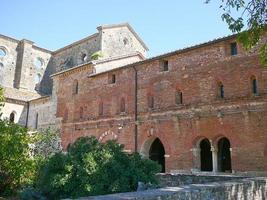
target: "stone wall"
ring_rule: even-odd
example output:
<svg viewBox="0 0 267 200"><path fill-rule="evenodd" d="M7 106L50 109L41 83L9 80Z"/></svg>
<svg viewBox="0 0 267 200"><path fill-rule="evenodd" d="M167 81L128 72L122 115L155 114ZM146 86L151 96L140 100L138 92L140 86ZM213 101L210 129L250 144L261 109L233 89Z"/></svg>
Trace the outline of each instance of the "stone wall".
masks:
<svg viewBox="0 0 267 200"><path fill-rule="evenodd" d="M14 117L14 122L24 126L26 125L27 109L27 104L24 102L13 100L7 100L4 105L4 106L1 110L2 114L1 118L3 119L7 119L9 120L11 112L12 113L14 113L15 119Z"/></svg>
<svg viewBox="0 0 267 200"><path fill-rule="evenodd" d="M13 87L14 83L15 75L16 63L17 57L17 53L16 49L18 44L18 41L7 37L4 37L0 35L0 48L4 49L6 51L6 55L2 57L0 55L0 84L3 86L9 87Z"/></svg>
<svg viewBox="0 0 267 200"><path fill-rule="evenodd" d="M5 87L15 88L27 91L34 92L39 89L39 85L48 64L51 56L51 52L47 50L38 47L33 44L33 42L26 40L22 40L20 41L15 39L0 35L0 47L6 51L6 55L1 57L0 56L0 61L2 64L1 70L3 71L3 76L1 80L1 85Z"/></svg>
<svg viewBox="0 0 267 200"><path fill-rule="evenodd" d="M156 176L159 178L159 186L162 187L176 187L193 184L204 184L212 182L218 182L236 180L243 179L249 177L242 176L238 176L230 174L223 174L221 175L215 174L170 174L166 173L168 174L160 174Z"/></svg>
<svg viewBox="0 0 267 200"><path fill-rule="evenodd" d="M267 178L258 178L249 178L229 181L221 182L211 182L204 184L193 184L184 186L176 187L167 187L156 189L149 190L138 192L120 193L100 196L79 198L79 200L121 200L125 199L130 200L175 200L179 199L188 200L201 200L205 199L222 200L248 200L246 199L254 200L267 199Z"/></svg>
<svg viewBox="0 0 267 200"><path fill-rule="evenodd" d="M58 127L60 123L60 119L55 119L57 99L56 94L53 90L53 82L50 76L55 73L63 70L67 70L75 66L82 65L91 61L91 55L98 51L102 51L104 56L100 58L102 62L98 64L97 71L103 71L134 62L142 60L147 50L143 48L143 43L128 24L118 24L120 25L102 26L98 27L98 32L92 35L64 47L53 52L36 46L33 42L25 39L21 40L17 40L0 34L0 49L6 55L0 55L0 86L14 90L13 94L8 98L26 102L34 99L32 93L53 96L48 100L40 99L30 102L29 122L28 125L31 129L35 127L36 117L38 112L39 123L39 127L57 126ZM25 125L26 121L26 115L16 117ZM21 109L16 110L21 105L14 105L13 108L18 114L21 113ZM5 117L10 115L10 110L6 107L4 115ZM23 98L15 94L24 92L23 96L29 97ZM125 43L122 39L126 39L130 40ZM36 98L40 96L38 94Z"/></svg>
<svg viewBox="0 0 267 200"><path fill-rule="evenodd" d="M131 27L127 24L126 24L122 26L102 26L98 28L99 32L101 33L102 43L101 49L104 55L104 58L113 57L115 57L119 55L127 55L132 54L138 52L144 56L145 57L146 57L147 47L141 42L137 39L139 38Z"/></svg>

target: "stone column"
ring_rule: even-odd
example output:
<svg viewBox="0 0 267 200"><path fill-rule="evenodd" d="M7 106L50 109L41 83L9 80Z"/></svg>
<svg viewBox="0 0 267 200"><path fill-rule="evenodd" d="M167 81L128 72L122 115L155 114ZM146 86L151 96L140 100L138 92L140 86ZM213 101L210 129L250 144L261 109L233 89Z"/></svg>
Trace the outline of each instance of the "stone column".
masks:
<svg viewBox="0 0 267 200"><path fill-rule="evenodd" d="M233 150L230 146L229 151L230 151L230 155L231 169L231 173L235 173L234 169L233 171L233 167L232 158Z"/></svg>
<svg viewBox="0 0 267 200"><path fill-rule="evenodd" d="M200 171L201 167L200 158L200 148L193 148L191 149L193 156L193 166L192 171Z"/></svg>
<svg viewBox="0 0 267 200"><path fill-rule="evenodd" d="M218 162L217 153L217 149L215 147L211 146L212 156L213 171L214 173L218 172Z"/></svg>

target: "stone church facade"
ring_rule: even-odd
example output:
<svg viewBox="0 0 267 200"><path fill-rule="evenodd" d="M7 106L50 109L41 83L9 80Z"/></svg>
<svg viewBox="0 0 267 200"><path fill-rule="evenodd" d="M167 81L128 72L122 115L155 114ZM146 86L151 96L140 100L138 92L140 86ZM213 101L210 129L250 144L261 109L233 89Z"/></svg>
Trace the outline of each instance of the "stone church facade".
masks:
<svg viewBox="0 0 267 200"><path fill-rule="evenodd" d="M134 31L128 24L119 24L98 27L98 33L54 52L43 49L26 40L19 41L0 35L0 46L5 52L0 59L3 69L1 84L5 89L6 103L4 109L4 116L10 118L14 109L15 115L15 121L31 128L42 128L53 126L60 129L63 147L66 149L68 145L80 137L93 135L103 142L113 138L124 145L126 152L138 152L143 156L159 162L162 166L162 171L181 170L224 172L267 172L267 70L260 64L258 47L247 52L236 41L236 35L226 37L151 58L145 59L147 47ZM90 56L98 50L102 53L102 57L96 60L90 60ZM38 66L38 59L42 59ZM37 83L33 86L34 79Z"/></svg>

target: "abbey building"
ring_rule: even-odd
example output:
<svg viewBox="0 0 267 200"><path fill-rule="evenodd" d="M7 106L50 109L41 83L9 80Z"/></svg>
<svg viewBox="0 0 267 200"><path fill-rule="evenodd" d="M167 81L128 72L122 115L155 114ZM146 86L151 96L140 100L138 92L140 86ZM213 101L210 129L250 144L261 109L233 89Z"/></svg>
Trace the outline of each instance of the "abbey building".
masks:
<svg viewBox="0 0 267 200"><path fill-rule="evenodd" d="M97 28L98 32L88 37L55 51L50 51L37 46L29 40L17 40L0 34L0 84L5 90L6 103L3 109L3 117L32 129L38 129L52 127L60 130L64 149L79 137L93 135L103 142L110 139L115 139L124 146L126 152L139 152L143 156L159 162L162 166L163 171L182 170L224 172L267 172L267 70L261 65L259 57L259 49L255 48L247 53L237 41L235 35L226 37L151 58L146 58L147 46L128 23L122 24L101 26Z"/></svg>

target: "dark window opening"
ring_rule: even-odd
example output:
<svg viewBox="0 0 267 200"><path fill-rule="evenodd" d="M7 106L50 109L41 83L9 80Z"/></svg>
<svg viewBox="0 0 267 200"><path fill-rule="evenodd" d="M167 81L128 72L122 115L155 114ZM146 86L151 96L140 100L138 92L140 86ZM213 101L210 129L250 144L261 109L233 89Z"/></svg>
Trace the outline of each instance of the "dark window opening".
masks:
<svg viewBox="0 0 267 200"><path fill-rule="evenodd" d="M120 112L125 112L125 100L126 99L122 98L120 104Z"/></svg>
<svg viewBox="0 0 267 200"><path fill-rule="evenodd" d="M110 84L114 84L116 81L116 76L117 75L113 74L109 77L109 82Z"/></svg>
<svg viewBox="0 0 267 200"><path fill-rule="evenodd" d="M221 83L219 83L218 88L219 86L218 90L219 88L219 96L222 100L224 97L224 85Z"/></svg>
<svg viewBox="0 0 267 200"><path fill-rule="evenodd" d="M252 90L253 95L257 95L258 93L257 80L254 76L251 78Z"/></svg>
<svg viewBox="0 0 267 200"><path fill-rule="evenodd" d="M155 108L154 107L154 97L151 95L149 95L148 98L148 107L151 109Z"/></svg>
<svg viewBox="0 0 267 200"><path fill-rule="evenodd" d="M39 121L38 117L38 113L36 114L35 125L35 129L39 128L38 127L38 119Z"/></svg>
<svg viewBox="0 0 267 200"><path fill-rule="evenodd" d="M75 80L73 86L73 94L78 94L79 88L78 82L79 81Z"/></svg>
<svg viewBox="0 0 267 200"><path fill-rule="evenodd" d="M183 95L181 91L177 91L176 93L175 100L177 105L183 104Z"/></svg>
<svg viewBox="0 0 267 200"><path fill-rule="evenodd" d="M231 55L237 55L238 51L237 53L237 43L235 42L233 43L231 43L230 47L231 45Z"/></svg>
<svg viewBox="0 0 267 200"><path fill-rule="evenodd" d="M79 112L80 116L80 119L82 119L84 114L84 110L83 107L80 107L80 114Z"/></svg>
<svg viewBox="0 0 267 200"><path fill-rule="evenodd" d="M162 61L162 71L168 71L169 69L169 64L167 60L163 60L165 61Z"/></svg>
<svg viewBox="0 0 267 200"><path fill-rule="evenodd" d="M15 113L13 112L10 114L9 121L14 123L15 119Z"/></svg>
<svg viewBox="0 0 267 200"><path fill-rule="evenodd" d="M99 105L99 116L102 116L103 114L103 102L100 102Z"/></svg>

